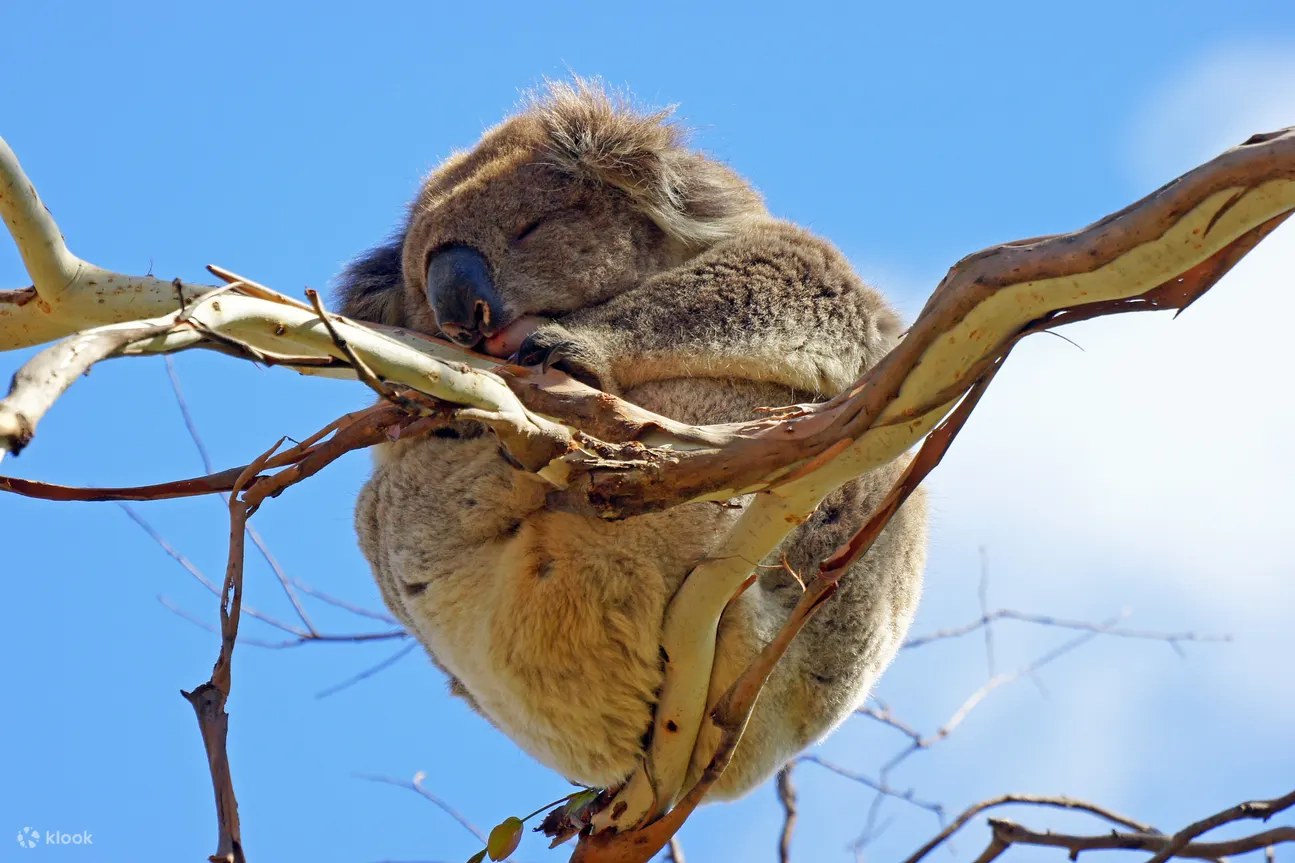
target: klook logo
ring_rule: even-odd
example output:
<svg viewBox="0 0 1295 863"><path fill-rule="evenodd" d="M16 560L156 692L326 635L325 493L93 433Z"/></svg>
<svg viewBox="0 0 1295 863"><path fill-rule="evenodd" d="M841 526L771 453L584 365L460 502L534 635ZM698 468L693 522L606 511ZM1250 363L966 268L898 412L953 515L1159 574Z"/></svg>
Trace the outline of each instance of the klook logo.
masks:
<svg viewBox="0 0 1295 863"><path fill-rule="evenodd" d="M85 830L74 832L55 830L41 832L26 825L16 834L16 840L20 847L27 849L32 849L41 844L49 846L86 846L93 845L93 834Z"/></svg>
<svg viewBox="0 0 1295 863"><path fill-rule="evenodd" d="M44 845L93 845L93 836L89 831L67 832L54 830L56 831L44 831Z"/></svg>

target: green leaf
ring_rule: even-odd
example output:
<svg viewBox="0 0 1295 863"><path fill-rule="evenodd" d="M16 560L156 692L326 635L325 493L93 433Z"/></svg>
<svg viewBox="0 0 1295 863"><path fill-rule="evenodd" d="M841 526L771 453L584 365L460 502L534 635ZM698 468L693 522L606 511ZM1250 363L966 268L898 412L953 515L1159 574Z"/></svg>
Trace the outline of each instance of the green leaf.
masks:
<svg viewBox="0 0 1295 863"><path fill-rule="evenodd" d="M492 829L488 838L486 851L492 861L502 861L515 851L520 842L524 826L522 821L516 817L509 817Z"/></svg>

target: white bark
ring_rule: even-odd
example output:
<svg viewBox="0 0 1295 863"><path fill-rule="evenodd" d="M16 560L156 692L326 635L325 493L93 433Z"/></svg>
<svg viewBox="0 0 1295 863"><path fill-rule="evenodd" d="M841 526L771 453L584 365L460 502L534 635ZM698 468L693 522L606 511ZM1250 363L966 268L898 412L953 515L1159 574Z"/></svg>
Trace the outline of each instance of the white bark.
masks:
<svg viewBox="0 0 1295 863"><path fill-rule="evenodd" d="M1218 276L1209 267L1250 236L1257 241L1274 219L1295 210L1295 134L1287 131L1239 147L1129 208L1081 232L995 248L957 264L901 344L848 393L795 417L708 429L705 435L681 436L659 428L649 440L659 456L648 469L630 457L617 464L616 446L584 446L572 423L530 412L503 380L489 371L494 363L433 341L335 319L339 334L377 377L461 407L464 416L488 421L509 447L533 446L530 467L572 495L588 494L602 475L654 484L664 506L691 500L722 500L763 490L707 560L693 571L667 611L662 640L670 659L655 722L675 722L679 734L655 733L647 767L637 773L596 823L626 829L664 811L680 796L706 710L716 626L725 604L751 572L747 562L763 558L836 487L897 457L921 439L980 377L987 362L1004 354L1021 334L1049 315L1104 301L1138 297L1204 267L1203 290ZM25 346L81 332L110 355L165 352L194 347L229 348L232 344L308 374L356 376L315 312L303 304L245 282L220 289L110 273L72 256L8 147L0 143L0 209L31 273L35 292L0 291L0 349ZM73 343L49 353L0 404L0 454L26 441L47 405L68 382L68 362L80 349ZM737 476L673 498L671 476ZM112 334L145 326L167 327L166 333L116 346ZM728 443L768 458L737 461Z"/></svg>

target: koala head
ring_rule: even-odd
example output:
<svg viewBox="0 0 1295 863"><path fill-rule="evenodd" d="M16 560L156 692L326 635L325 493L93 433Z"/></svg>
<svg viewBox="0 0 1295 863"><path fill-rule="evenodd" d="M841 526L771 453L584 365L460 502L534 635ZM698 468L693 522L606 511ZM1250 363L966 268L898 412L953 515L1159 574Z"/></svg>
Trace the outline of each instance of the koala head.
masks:
<svg viewBox="0 0 1295 863"><path fill-rule="evenodd" d="M632 109L590 81L553 84L512 117L487 132L472 150L457 154L431 173L411 207L405 228L391 243L373 250L350 265L340 279L344 315L443 335L470 347L525 315L555 317L605 300L731 236L744 221L766 214L760 196L727 167L687 148L680 130L669 122L669 112L646 113Z"/></svg>

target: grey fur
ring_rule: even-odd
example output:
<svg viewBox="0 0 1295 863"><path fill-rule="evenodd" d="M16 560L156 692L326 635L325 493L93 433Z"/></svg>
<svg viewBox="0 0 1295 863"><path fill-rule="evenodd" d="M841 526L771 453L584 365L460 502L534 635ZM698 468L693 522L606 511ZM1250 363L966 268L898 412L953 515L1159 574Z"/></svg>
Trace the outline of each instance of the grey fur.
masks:
<svg viewBox="0 0 1295 863"><path fill-rule="evenodd" d="M688 149L663 114L639 114L587 82L557 86L430 175L415 203L400 257L390 244L360 259L341 276L344 313L436 332L425 294L426 256L449 243L471 245L487 258L510 319L539 314L554 320L531 337L533 347L564 343L563 360L572 370L649 409L693 423L750 418L757 407L816 400L840 392L888 351L899 335L899 318L827 241L768 215L758 195L731 170ZM627 776L638 760L661 678L658 638L663 612L679 582L737 517L738 509L698 503L613 523L547 510L544 482L508 466L489 436L466 424L449 436L386 445L359 500L356 521L361 543L387 603L479 711L540 761L580 783L611 786ZM712 793L725 798L744 793L851 714L901 644L919 597L926 542L925 501L912 498L794 643L764 690L731 765ZM805 574L856 530L899 472L895 464L840 488L763 563L757 583L730 606L722 621L711 697L722 691L778 629L801 592L796 580L776 566L783 551L794 570Z"/></svg>

